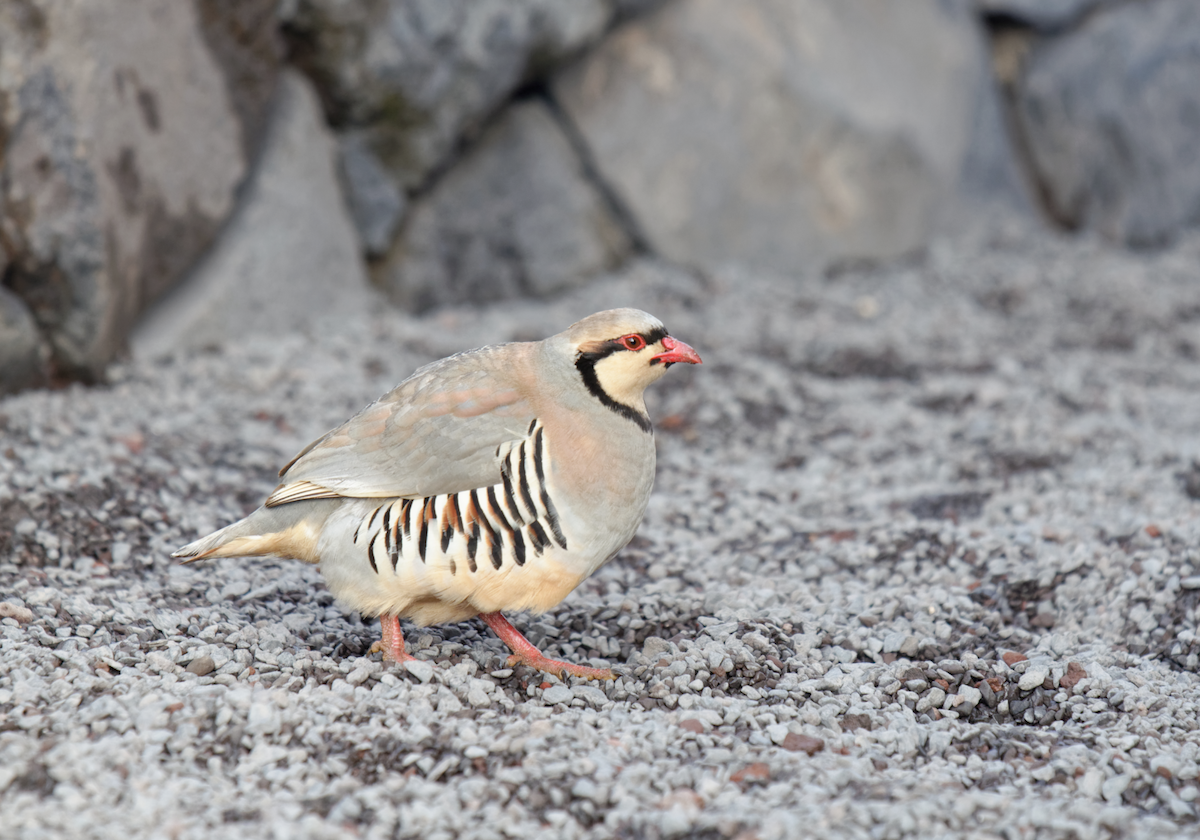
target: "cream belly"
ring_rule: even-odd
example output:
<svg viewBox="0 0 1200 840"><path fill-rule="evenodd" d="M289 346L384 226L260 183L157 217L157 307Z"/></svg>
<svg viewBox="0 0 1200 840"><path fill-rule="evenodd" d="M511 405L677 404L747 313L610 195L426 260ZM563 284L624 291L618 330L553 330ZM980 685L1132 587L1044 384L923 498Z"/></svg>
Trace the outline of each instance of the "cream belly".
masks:
<svg viewBox="0 0 1200 840"><path fill-rule="evenodd" d="M340 602L367 615L397 615L422 625L464 620L480 613L527 610L540 613L558 604L618 548L610 539L599 544L575 534L557 534L535 519L490 529L481 523L492 521L494 493L483 490L416 500L399 499L346 501L327 521L319 541L320 568L332 593Z"/></svg>

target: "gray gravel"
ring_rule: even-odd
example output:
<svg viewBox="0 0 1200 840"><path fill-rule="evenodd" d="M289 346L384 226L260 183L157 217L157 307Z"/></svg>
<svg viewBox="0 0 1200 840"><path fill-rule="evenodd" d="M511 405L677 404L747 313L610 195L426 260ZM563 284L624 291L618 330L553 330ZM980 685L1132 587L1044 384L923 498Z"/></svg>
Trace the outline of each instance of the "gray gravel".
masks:
<svg viewBox="0 0 1200 840"><path fill-rule="evenodd" d="M272 344L254 338L197 356L133 363L114 370L111 387L29 393L0 401L0 821L6 837L358 837L1061 838L1197 836L1200 559L1200 238L1148 256L1002 229L978 240L941 244L908 264L773 281L732 270L699 279L650 262L557 301L443 312L419 320L381 308L370 321ZM313 569L291 561L225 560L183 568L169 561L169 550L243 514L273 487L274 471L300 447L430 359L492 341L542 336L593 310L635 304L655 313L705 357L702 368L672 371L650 398L659 429L660 477L645 524L632 545L549 615L515 619L549 654L618 669L615 683L578 685L504 666L504 647L477 621L409 632L418 661L401 670L364 655L378 628L338 609Z"/></svg>

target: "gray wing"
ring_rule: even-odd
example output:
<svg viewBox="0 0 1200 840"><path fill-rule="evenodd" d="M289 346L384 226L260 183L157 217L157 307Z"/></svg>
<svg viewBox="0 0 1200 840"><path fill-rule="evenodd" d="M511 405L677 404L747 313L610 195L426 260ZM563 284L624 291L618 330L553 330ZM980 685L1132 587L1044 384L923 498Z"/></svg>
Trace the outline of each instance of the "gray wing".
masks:
<svg viewBox="0 0 1200 840"><path fill-rule="evenodd" d="M517 384L516 372L497 358L499 348L485 348L446 358L422 368L388 394L301 451L280 473L282 482L266 501L268 507L304 499L343 497L422 497L458 492L501 482L499 447L525 437L535 414Z"/></svg>

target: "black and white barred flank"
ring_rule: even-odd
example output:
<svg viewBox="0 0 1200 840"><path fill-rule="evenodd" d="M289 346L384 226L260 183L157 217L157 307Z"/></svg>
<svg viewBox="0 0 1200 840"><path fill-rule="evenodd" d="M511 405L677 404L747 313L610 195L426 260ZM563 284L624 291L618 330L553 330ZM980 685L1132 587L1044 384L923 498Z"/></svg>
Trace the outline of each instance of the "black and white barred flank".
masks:
<svg viewBox="0 0 1200 840"><path fill-rule="evenodd" d="M356 545L365 534L367 560L377 575L381 558L390 562L394 573L402 556L425 563L433 559L435 546L447 560L451 574L456 574L459 562L465 561L469 572L476 573L480 562L488 562L499 571L507 560L523 567L531 550L538 557L552 541L565 551L568 545L546 483L544 429L536 419L530 424L528 437L510 450L501 462L501 483L491 486L419 499L397 499L379 505L361 522L352 539Z"/></svg>

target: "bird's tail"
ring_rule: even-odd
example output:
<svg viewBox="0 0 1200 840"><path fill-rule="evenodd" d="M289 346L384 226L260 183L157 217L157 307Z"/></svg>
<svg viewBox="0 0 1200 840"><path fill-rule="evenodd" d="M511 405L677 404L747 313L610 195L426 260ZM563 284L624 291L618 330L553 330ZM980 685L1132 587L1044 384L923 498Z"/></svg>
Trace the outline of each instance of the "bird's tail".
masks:
<svg viewBox="0 0 1200 840"><path fill-rule="evenodd" d="M213 557L273 555L297 559L312 563L318 562L317 543L325 521L341 500L323 500L300 501L273 507L261 507L243 519L178 549L170 555L187 563Z"/></svg>

